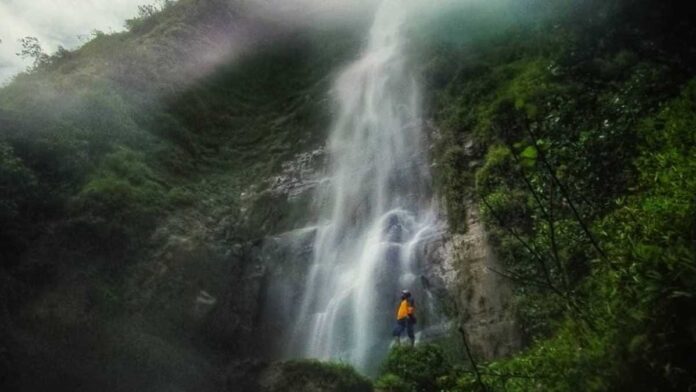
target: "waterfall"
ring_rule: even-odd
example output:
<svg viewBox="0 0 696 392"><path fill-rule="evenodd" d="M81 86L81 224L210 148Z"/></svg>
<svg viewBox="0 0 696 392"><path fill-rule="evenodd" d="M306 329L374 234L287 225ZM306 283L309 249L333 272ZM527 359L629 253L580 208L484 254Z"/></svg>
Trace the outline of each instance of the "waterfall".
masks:
<svg viewBox="0 0 696 392"><path fill-rule="evenodd" d="M420 91L416 79L409 69L405 53L403 32L407 15L403 0L385 0L377 10L366 47L358 60L348 66L336 79L333 91L336 111L328 145L329 160L327 185L318 190L316 197L321 208L315 234L310 264L300 301L294 307L293 322L288 331L288 356L338 360L348 362L366 371L387 353L399 292L404 287L414 292L418 310L420 289L418 251L425 240L435 233L428 162L422 128Z"/></svg>

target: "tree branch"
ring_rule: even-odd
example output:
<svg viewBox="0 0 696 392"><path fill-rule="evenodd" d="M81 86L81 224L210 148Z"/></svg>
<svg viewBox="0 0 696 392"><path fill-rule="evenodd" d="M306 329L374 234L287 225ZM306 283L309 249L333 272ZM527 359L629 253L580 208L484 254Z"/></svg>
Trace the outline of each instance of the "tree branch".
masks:
<svg viewBox="0 0 696 392"><path fill-rule="evenodd" d="M557 184L562 195L568 203L577 221L586 235L590 240L593 246L604 259L606 255L587 226L582 218L570 196L568 191L564 184L559 180L547 158L545 152L538 146L536 135L529 124L528 120L525 115L524 126L527 132L532 139L532 143L537 150L539 157L543 163L552 179Z"/></svg>
<svg viewBox="0 0 696 392"><path fill-rule="evenodd" d="M470 361L478 383L480 388L483 392L487 392L488 390L485 384L482 379L478 369L478 366L472 355L466 336L466 334L462 326L459 326L458 330L460 332L467 356Z"/></svg>

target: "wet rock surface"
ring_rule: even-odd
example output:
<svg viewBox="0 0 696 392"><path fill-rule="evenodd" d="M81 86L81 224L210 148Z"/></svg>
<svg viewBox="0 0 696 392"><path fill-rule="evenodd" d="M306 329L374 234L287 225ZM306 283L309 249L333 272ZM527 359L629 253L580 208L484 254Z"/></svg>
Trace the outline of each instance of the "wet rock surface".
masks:
<svg viewBox="0 0 696 392"><path fill-rule="evenodd" d="M511 281L499 274L502 269L489 242L483 223L480 219L477 206L470 202L467 211L467 231L463 234L446 234L439 240L428 245L426 252L427 265L424 273L432 287L431 291L437 294L440 301L449 306L448 312L464 330L471 348L479 359L486 360L507 356L517 351L523 342L516 322Z"/></svg>
<svg viewBox="0 0 696 392"><path fill-rule="evenodd" d="M297 154L293 160L282 163L282 172L270 180L270 190L274 195L285 196L292 199L313 190L320 183L321 179L318 175L317 169L323 162L326 153L322 147L313 151L299 154Z"/></svg>

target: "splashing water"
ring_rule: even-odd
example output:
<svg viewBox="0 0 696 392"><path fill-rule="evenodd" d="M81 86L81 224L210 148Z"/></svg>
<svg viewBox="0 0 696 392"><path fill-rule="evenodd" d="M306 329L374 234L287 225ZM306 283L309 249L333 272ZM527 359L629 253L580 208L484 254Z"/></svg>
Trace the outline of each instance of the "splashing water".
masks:
<svg viewBox="0 0 696 392"><path fill-rule="evenodd" d="M407 288L415 292L418 301L418 248L433 233L434 216L431 204L430 179L422 129L420 93L416 80L409 70L404 52L403 31L407 15L403 1L385 0L377 11L366 48L360 59L346 68L335 82L334 93L338 111L331 133L329 144L330 172L328 184L317 196L326 210L321 211L314 242L312 261L307 275L300 307L295 308L294 323L290 331L289 356L348 361L362 370L367 370L386 353L391 337L397 298L400 289Z"/></svg>

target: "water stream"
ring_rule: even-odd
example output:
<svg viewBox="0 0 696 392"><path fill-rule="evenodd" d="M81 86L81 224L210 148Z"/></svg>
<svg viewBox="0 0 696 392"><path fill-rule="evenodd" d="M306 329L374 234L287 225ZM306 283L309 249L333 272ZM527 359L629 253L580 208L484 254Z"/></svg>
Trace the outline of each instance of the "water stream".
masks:
<svg viewBox="0 0 696 392"><path fill-rule="evenodd" d="M339 360L351 363L364 370L385 354L388 348L398 292L402 287L417 291L418 264L417 257L419 246L426 237L433 234L434 216L431 205L430 179L422 129L420 92L418 84L408 66L403 35L407 14L403 1L386 0L379 7L370 30L368 44L358 60L348 66L336 80L333 92L337 108L328 148L330 164L328 186L322 188L316 196L323 207L315 234L311 261L300 305L295 308L294 324L290 331L289 356Z"/></svg>

